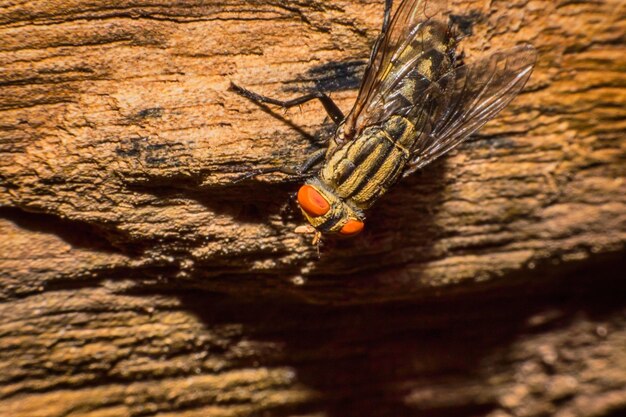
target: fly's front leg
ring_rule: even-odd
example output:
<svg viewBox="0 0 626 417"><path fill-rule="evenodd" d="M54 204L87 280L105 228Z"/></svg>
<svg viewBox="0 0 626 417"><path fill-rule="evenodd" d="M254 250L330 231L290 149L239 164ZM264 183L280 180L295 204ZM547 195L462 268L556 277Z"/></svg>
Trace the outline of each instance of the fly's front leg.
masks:
<svg viewBox="0 0 626 417"><path fill-rule="evenodd" d="M303 104L309 101L316 99L320 100L326 111L335 124L338 125L343 121L345 117L342 112L329 96L322 92L318 91L287 101L283 101L260 95L237 85L231 82L230 90L242 96L259 103L264 103L276 105L286 109Z"/></svg>
<svg viewBox="0 0 626 417"><path fill-rule="evenodd" d="M311 170L322 162L326 154L327 150L326 148L322 148L315 151L311 155L299 168L299 174L301 175L310 173Z"/></svg>
<svg viewBox="0 0 626 417"><path fill-rule="evenodd" d="M326 153L326 149L318 149L309 156L300 166L294 167L281 167L273 168L274 171L267 171L270 172L280 172L291 175L297 175L299 176L307 174L322 161Z"/></svg>
<svg viewBox="0 0 626 417"><path fill-rule="evenodd" d="M310 174L311 170L319 165L322 161L326 153L326 149L325 148L319 149L312 153L310 157L299 166L295 167L271 167L254 170L251 172L245 174L234 180L235 183L264 174L278 172L293 176L300 176Z"/></svg>

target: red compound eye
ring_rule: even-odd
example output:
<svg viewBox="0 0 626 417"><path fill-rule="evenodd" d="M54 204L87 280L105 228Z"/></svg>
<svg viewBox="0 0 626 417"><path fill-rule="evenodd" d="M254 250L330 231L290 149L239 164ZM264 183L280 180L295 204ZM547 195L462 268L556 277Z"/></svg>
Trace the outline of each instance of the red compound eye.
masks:
<svg viewBox="0 0 626 417"><path fill-rule="evenodd" d="M340 229L340 234L344 235L349 236L355 235L362 231L364 227L364 223L360 221L356 220L350 220Z"/></svg>
<svg viewBox="0 0 626 417"><path fill-rule="evenodd" d="M314 217L318 217L327 213L330 209L330 205L324 198L313 186L306 184L299 189L297 197L301 208L308 214Z"/></svg>

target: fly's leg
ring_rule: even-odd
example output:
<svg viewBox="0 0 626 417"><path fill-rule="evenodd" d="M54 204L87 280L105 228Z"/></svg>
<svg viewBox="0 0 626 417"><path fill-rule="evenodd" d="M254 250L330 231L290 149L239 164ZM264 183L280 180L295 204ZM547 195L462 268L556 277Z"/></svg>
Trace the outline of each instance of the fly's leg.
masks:
<svg viewBox="0 0 626 417"><path fill-rule="evenodd" d="M404 171L402 173L402 178L405 178L410 175L427 165L424 160L423 158L418 158L416 159L408 162L405 167Z"/></svg>
<svg viewBox="0 0 626 417"><path fill-rule="evenodd" d="M296 167L281 167L273 168L273 171L267 171L268 172L280 172L291 175L304 175L310 173L310 171L322 161L326 153L326 149L318 149L309 156L300 166Z"/></svg>
<svg viewBox="0 0 626 417"><path fill-rule="evenodd" d="M345 117L342 112L329 96L322 92L318 91L287 101L283 101L260 95L237 85L231 82L230 90L244 97L256 102L276 105L285 108L285 109L303 104L309 101L316 99L320 100L326 111L335 124L338 125L343 121Z"/></svg>
<svg viewBox="0 0 626 417"><path fill-rule="evenodd" d="M235 183L264 174L278 172L293 176L299 176L309 174L312 169L318 166L325 156L326 149L319 149L312 153L310 157L299 166L295 167L271 167L254 170L251 172L245 174L234 180Z"/></svg>
<svg viewBox="0 0 626 417"><path fill-rule="evenodd" d="M312 169L320 164L324 158L327 151L324 147L323 149L319 149L312 153L310 157L298 168L297 173L300 175L309 173Z"/></svg>
<svg viewBox="0 0 626 417"><path fill-rule="evenodd" d="M406 166L406 167L402 174L402 178L405 178L413 173L419 169L419 166L416 164L408 163Z"/></svg>
<svg viewBox="0 0 626 417"><path fill-rule="evenodd" d="M389 27L389 26L391 19L391 14L393 2L393 0L386 0L385 2L384 19L383 17L382 33L386 33Z"/></svg>
<svg viewBox="0 0 626 417"><path fill-rule="evenodd" d="M383 20L381 32L378 37L374 44L370 54L369 61L365 73L367 74L371 68L371 66L380 48L388 30L391 22L391 15L393 0L385 0L385 7Z"/></svg>

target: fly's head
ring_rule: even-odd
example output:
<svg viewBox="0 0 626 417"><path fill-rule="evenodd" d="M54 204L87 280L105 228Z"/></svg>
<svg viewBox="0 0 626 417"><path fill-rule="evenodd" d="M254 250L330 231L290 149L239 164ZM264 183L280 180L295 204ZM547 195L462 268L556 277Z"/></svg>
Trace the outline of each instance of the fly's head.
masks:
<svg viewBox="0 0 626 417"><path fill-rule="evenodd" d="M362 214L358 212L340 198L328 187L318 179L315 178L308 181L299 189L297 198L300 207L309 225L303 227L299 227L295 232L302 233L312 233L315 235L314 240L314 245L318 242L322 234L327 233L337 234L343 236L354 236L363 230L364 226L363 222L364 218Z"/></svg>

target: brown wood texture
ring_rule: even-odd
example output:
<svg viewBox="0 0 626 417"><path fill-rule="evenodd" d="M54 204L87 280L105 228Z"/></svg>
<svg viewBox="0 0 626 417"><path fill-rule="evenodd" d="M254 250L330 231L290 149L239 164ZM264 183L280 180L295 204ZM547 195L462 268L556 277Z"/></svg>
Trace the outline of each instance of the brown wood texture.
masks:
<svg viewBox="0 0 626 417"><path fill-rule="evenodd" d="M319 257L309 238L292 233L303 221L292 201L299 182L277 173L235 183L244 170L299 163L313 148L307 137L327 135L330 127L318 102L287 111L256 105L226 90L231 80L258 92L289 99L313 88L324 89L348 112L355 98L359 79L382 19L383 0L88 1L6 1L0 2L0 417L216 416L613 416L626 414L626 138L626 4L623 0L573 1L521 0L451 0L452 13L469 36L461 43L468 62L489 51L529 41L539 49L538 65L526 89L506 111L460 149L399 184L368 213L365 232L351 240L325 240Z"/></svg>

